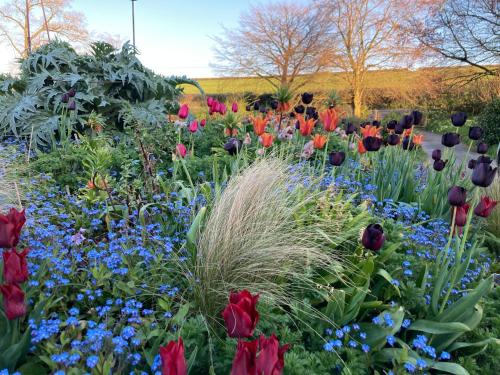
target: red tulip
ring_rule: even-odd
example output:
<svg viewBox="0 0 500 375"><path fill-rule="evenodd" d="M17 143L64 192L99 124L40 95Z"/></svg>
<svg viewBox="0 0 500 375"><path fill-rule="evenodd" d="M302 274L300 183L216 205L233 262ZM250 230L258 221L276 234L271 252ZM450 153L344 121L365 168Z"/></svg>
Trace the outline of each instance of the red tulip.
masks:
<svg viewBox="0 0 500 375"><path fill-rule="evenodd" d="M198 129L198 122L197 120L193 120L190 124L188 128L189 132L194 133L196 133Z"/></svg>
<svg viewBox="0 0 500 375"><path fill-rule="evenodd" d="M259 340L255 340L250 342L246 342L239 340L237 346L237 350L234 357L231 371L231 375L257 375L256 366L256 358Z"/></svg>
<svg viewBox="0 0 500 375"><path fill-rule="evenodd" d="M467 221L467 217L470 206L469 204L465 203L465 204L456 208L456 212L455 223L456 226L461 227L465 226L465 225Z"/></svg>
<svg viewBox="0 0 500 375"><path fill-rule="evenodd" d="M172 340L166 346L160 347L160 351L159 349L162 365L162 375L187 375L187 364L185 359L184 348L183 342L180 336L178 342Z"/></svg>
<svg viewBox="0 0 500 375"><path fill-rule="evenodd" d="M176 149L176 154L182 158L184 158L186 156L187 152L187 148L182 144L177 144Z"/></svg>
<svg viewBox="0 0 500 375"><path fill-rule="evenodd" d="M284 354L290 347L289 343L280 347L277 337L273 334L270 338L266 338L262 334L259 340L260 346L260 351L256 361L257 374L268 375L281 375L284 367Z"/></svg>
<svg viewBox="0 0 500 375"><path fill-rule="evenodd" d="M186 119L188 117L189 113L189 108L187 104L183 104L180 108L178 112L178 114L179 118L184 119Z"/></svg>
<svg viewBox="0 0 500 375"><path fill-rule="evenodd" d="M207 126L206 125L206 119L202 119L200 122L200 126L203 127Z"/></svg>
<svg viewBox="0 0 500 375"><path fill-rule="evenodd" d="M4 267L3 268L3 281L10 284L13 283L22 283L28 280L28 271L26 257L28 253L29 249L25 249L22 253L18 253L14 247L12 250L3 252Z"/></svg>
<svg viewBox="0 0 500 375"><path fill-rule="evenodd" d="M25 210L18 211L12 207L7 215L0 215L0 248L11 248L17 246L19 239L21 230L26 220L25 215Z"/></svg>
<svg viewBox="0 0 500 375"><path fill-rule="evenodd" d="M233 113L237 113L238 111L238 106L237 102L233 102L232 105L232 107L231 108Z"/></svg>
<svg viewBox="0 0 500 375"><path fill-rule="evenodd" d="M268 133L263 133L260 138L261 138L261 142L263 146L263 147L267 148L271 147L273 143L274 137L272 134Z"/></svg>
<svg viewBox="0 0 500 375"><path fill-rule="evenodd" d="M474 212L477 216L483 217L485 218L489 216L497 204L498 202L493 200L490 198L486 196L482 197L481 198L481 199L477 206L475 207Z"/></svg>
<svg viewBox="0 0 500 375"><path fill-rule="evenodd" d="M3 297L4 310L5 314L9 320L13 320L20 317L24 316L26 314L25 295L21 288L16 284L8 284L6 285L0 285L0 292L2 293Z"/></svg>
<svg viewBox="0 0 500 375"><path fill-rule="evenodd" d="M257 323L259 319L259 314L256 309L256 305L260 296L258 294L253 296L246 290L238 292L231 292L228 305L227 305L222 314L224 319L228 334L231 337L236 337L240 338L252 336Z"/></svg>

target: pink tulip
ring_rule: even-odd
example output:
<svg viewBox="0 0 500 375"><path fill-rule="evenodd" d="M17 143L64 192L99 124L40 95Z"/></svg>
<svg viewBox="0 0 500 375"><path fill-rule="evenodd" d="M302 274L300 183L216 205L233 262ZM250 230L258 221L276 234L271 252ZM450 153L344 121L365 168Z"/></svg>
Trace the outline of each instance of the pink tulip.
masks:
<svg viewBox="0 0 500 375"><path fill-rule="evenodd" d="M220 103L220 107L219 112L221 115L225 115L226 111L227 113L227 108L225 104L224 103Z"/></svg>
<svg viewBox="0 0 500 375"><path fill-rule="evenodd" d="M231 108L233 113L237 113L238 111L238 106L237 102L233 102L232 105L232 107Z"/></svg>
<svg viewBox="0 0 500 375"><path fill-rule="evenodd" d="M201 127L205 127L206 125L206 119L202 119L200 122Z"/></svg>
<svg viewBox="0 0 500 375"><path fill-rule="evenodd" d="M178 114L179 118L184 119L186 119L188 117L189 113L189 108L187 104L183 104L180 108Z"/></svg>
<svg viewBox="0 0 500 375"><path fill-rule="evenodd" d="M214 100L215 99L211 97L207 97L207 98L206 102L208 107L211 107Z"/></svg>
<svg viewBox="0 0 500 375"><path fill-rule="evenodd" d="M198 122L197 120L193 120L190 124L188 128L188 130L192 133L196 133L198 129Z"/></svg>
<svg viewBox="0 0 500 375"><path fill-rule="evenodd" d="M176 149L176 154L182 158L184 158L185 157L187 153L187 149L185 145L181 144L177 144Z"/></svg>

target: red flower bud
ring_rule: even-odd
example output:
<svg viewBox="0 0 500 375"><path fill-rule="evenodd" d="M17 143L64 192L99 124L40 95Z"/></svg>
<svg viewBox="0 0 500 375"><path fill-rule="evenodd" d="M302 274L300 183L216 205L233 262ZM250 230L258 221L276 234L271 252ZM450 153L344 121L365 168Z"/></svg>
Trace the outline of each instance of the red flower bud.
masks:
<svg viewBox="0 0 500 375"><path fill-rule="evenodd" d="M257 374L272 375L281 375L284 367L284 354L290 347L289 343L281 347L280 348L278 338L273 334L270 338L266 338L262 334L259 340L260 350L256 363Z"/></svg>
<svg viewBox="0 0 500 375"><path fill-rule="evenodd" d="M187 153L187 149L186 149L185 145L181 144L177 144L176 149L176 154L182 158L184 158L185 157Z"/></svg>
<svg viewBox="0 0 500 375"><path fill-rule="evenodd" d="M483 217L485 218L489 216L497 204L498 202L493 200L490 198L486 196L482 197L481 198L481 199L477 206L475 207L474 212L477 216Z"/></svg>
<svg viewBox="0 0 500 375"><path fill-rule="evenodd" d="M259 295L252 296L246 289L237 293L233 292L230 295L229 302L222 314L224 319L228 334L231 337L243 338L252 336L257 323L259 319L259 314L256 309L256 305L259 299Z"/></svg>
<svg viewBox="0 0 500 375"><path fill-rule="evenodd" d="M238 111L238 106L237 102L233 102L232 105L232 107L231 108L233 113L237 113Z"/></svg>
<svg viewBox="0 0 500 375"><path fill-rule="evenodd" d="M178 342L174 341L170 341L166 346L160 347L159 351L162 364L162 375L187 375L187 364L185 359L184 348L183 342L181 337L179 337Z"/></svg>
<svg viewBox="0 0 500 375"><path fill-rule="evenodd" d="M188 105L184 104L179 108L178 114L179 118L184 119L186 119L188 117L189 113L189 109Z"/></svg>
<svg viewBox="0 0 500 375"><path fill-rule="evenodd" d="M12 250L3 252L4 267L3 268L3 281L10 284L15 283L19 284L27 281L28 277L28 271L26 257L28 253L29 249L25 249L22 253L18 253L14 247Z"/></svg>
<svg viewBox="0 0 500 375"><path fill-rule="evenodd" d="M7 215L0 215L0 247L7 248L12 248L18 245L21 230L26 220L25 215L25 210L18 211L12 207Z"/></svg>
<svg viewBox="0 0 500 375"><path fill-rule="evenodd" d="M2 293L3 297L4 310L5 314L9 320L13 320L20 317L24 316L26 313L25 295L21 288L16 284L8 284L6 285L0 285L0 292Z"/></svg>

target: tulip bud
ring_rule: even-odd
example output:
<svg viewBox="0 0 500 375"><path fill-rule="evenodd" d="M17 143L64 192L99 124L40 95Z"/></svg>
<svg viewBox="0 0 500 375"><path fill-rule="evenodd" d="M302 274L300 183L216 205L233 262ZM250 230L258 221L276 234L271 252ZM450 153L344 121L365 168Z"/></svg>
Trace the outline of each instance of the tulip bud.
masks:
<svg viewBox="0 0 500 375"><path fill-rule="evenodd" d="M381 123L380 125L380 121L376 120L373 120L371 125L378 128L379 126L380 128Z"/></svg>
<svg viewBox="0 0 500 375"><path fill-rule="evenodd" d="M477 145L477 152L480 154L486 154L488 150L488 145L486 143L482 142Z"/></svg>
<svg viewBox="0 0 500 375"><path fill-rule="evenodd" d="M229 302L222 313L225 323L227 331L229 337L243 338L252 336L259 319L259 314L255 307L259 298L259 294L253 295L248 290L244 290L239 292L231 292L229 299Z"/></svg>
<svg viewBox="0 0 500 375"><path fill-rule="evenodd" d="M395 134L401 135L402 133L403 135L404 129L404 128L402 124L398 122L395 126L394 130Z"/></svg>
<svg viewBox="0 0 500 375"><path fill-rule="evenodd" d="M276 110L278 108L279 102L276 100L272 100L270 104L271 108L271 109Z"/></svg>
<svg viewBox="0 0 500 375"><path fill-rule="evenodd" d="M459 207L464 205L466 201L466 189L462 187L458 186L454 186L449 189L448 194L448 200L450 205L453 206Z"/></svg>
<svg viewBox="0 0 500 375"><path fill-rule="evenodd" d="M444 169L447 162L448 161L439 160L435 160L433 164L433 166L434 170L438 171L442 171Z"/></svg>
<svg viewBox="0 0 500 375"><path fill-rule="evenodd" d="M470 169L474 169L477 164L477 161L474 159L470 159L472 160L469 160L468 164L468 168Z"/></svg>
<svg viewBox="0 0 500 375"><path fill-rule="evenodd" d="M179 118L184 119L186 119L187 118L189 113L189 109L188 105L184 104L179 108L178 114Z"/></svg>
<svg viewBox="0 0 500 375"><path fill-rule="evenodd" d="M435 160L440 160L442 155L442 153L440 149L435 149L432 153L432 159Z"/></svg>
<svg viewBox="0 0 500 375"><path fill-rule="evenodd" d="M381 225L377 224L371 224L363 231L362 242L363 246L367 249L374 251L378 251L383 245L385 241L384 231Z"/></svg>
<svg viewBox="0 0 500 375"><path fill-rule="evenodd" d="M16 284L7 284L5 285L0 285L0 291L3 296L4 312L8 320L12 320L24 316L26 313L25 294L21 288Z"/></svg>
<svg viewBox="0 0 500 375"><path fill-rule="evenodd" d="M24 225L26 221L25 210L19 211L13 208L12 207L6 215L0 214L0 248L12 248L16 247L19 241L21 230Z"/></svg>
<svg viewBox="0 0 500 375"><path fill-rule="evenodd" d="M481 127L475 126L470 128L469 129L469 138L472 140L479 140L483 135L483 130Z"/></svg>
<svg viewBox="0 0 500 375"><path fill-rule="evenodd" d="M460 138L459 134L450 132L442 135L442 139L441 141L442 145L446 146L447 147L454 147L454 146L459 144L460 142Z"/></svg>
<svg viewBox="0 0 500 375"><path fill-rule="evenodd" d="M15 248L2 252L4 264L3 271L3 281L10 284L14 283L19 284L23 283L28 280L28 268L26 258L29 250L27 249L20 253L17 252Z"/></svg>
<svg viewBox="0 0 500 375"><path fill-rule="evenodd" d="M403 140L402 145L404 150L413 150L415 146L415 143L412 141L410 141L410 137L404 137Z"/></svg>
<svg viewBox="0 0 500 375"><path fill-rule="evenodd" d="M68 104L67 109L71 111L75 110L76 108L76 102L73 100L71 100Z"/></svg>
<svg viewBox="0 0 500 375"><path fill-rule="evenodd" d="M208 107L211 107L214 101L214 98L210 97L207 97L206 102Z"/></svg>
<svg viewBox="0 0 500 375"><path fill-rule="evenodd" d="M197 120L193 120L190 124L188 128L189 132L194 133L196 133L198 129L198 122Z"/></svg>
<svg viewBox="0 0 500 375"><path fill-rule="evenodd" d="M201 127L205 127L206 125L206 119L202 119L200 122Z"/></svg>
<svg viewBox="0 0 500 375"><path fill-rule="evenodd" d="M463 126L465 123L467 119L467 117L466 113L462 112L458 112L456 113L451 115L451 121L454 126L459 127Z"/></svg>
<svg viewBox="0 0 500 375"><path fill-rule="evenodd" d="M305 111L305 107L302 105L298 105L294 107L294 111L299 114L303 114Z"/></svg>
<svg viewBox="0 0 500 375"><path fill-rule="evenodd" d="M344 161L346 157L345 152L339 151L341 152L331 152L329 155L329 161L331 165L336 166L341 166Z"/></svg>
<svg viewBox="0 0 500 375"><path fill-rule="evenodd" d="M477 163L485 163L490 164L492 163L492 159L490 157L482 155L481 155L476 159Z"/></svg>
<svg viewBox="0 0 500 375"><path fill-rule="evenodd" d="M61 98L61 102L64 103L68 103L70 97L69 97L68 93L63 93L65 94L62 94Z"/></svg>
<svg viewBox="0 0 500 375"><path fill-rule="evenodd" d="M348 135L353 134L356 130L356 128L353 123L349 122L346 127L345 133Z"/></svg>
<svg viewBox="0 0 500 375"><path fill-rule="evenodd" d="M394 130L397 124L397 121L396 120L392 120L387 123L387 129L390 130Z"/></svg>
<svg viewBox="0 0 500 375"><path fill-rule="evenodd" d="M187 152L187 148L182 144L177 144L176 147L176 154L182 158L184 158L186 156Z"/></svg>
<svg viewBox="0 0 500 375"><path fill-rule="evenodd" d="M493 200L486 196L482 196L480 201L478 205L475 207L474 212L475 215L486 218L486 217L491 216L490 215L497 204L498 202Z"/></svg>
<svg viewBox="0 0 500 375"><path fill-rule="evenodd" d="M422 112L418 111L415 110L414 112L413 110L411 114L413 118L413 124L417 126L421 123L423 116Z"/></svg>
<svg viewBox="0 0 500 375"><path fill-rule="evenodd" d="M175 375L187 375L188 366L185 357L185 352L182 338L179 337L178 341L171 341L165 346L160 347L159 352L160 357L162 366L162 374Z"/></svg>
<svg viewBox="0 0 500 375"><path fill-rule="evenodd" d="M238 106L237 102L233 102L232 105L231 109L233 113L237 113L238 111Z"/></svg>
<svg viewBox="0 0 500 375"><path fill-rule="evenodd" d="M252 106L250 105L246 105L245 110L248 112L252 110Z"/></svg>
<svg viewBox="0 0 500 375"><path fill-rule="evenodd" d="M400 122L404 129L409 129L412 127L413 123L413 116L411 115L405 115L401 120L401 122Z"/></svg>
<svg viewBox="0 0 500 375"><path fill-rule="evenodd" d="M395 134L390 134L387 139L387 143L392 146L398 145L400 143L400 139L399 135Z"/></svg>
<svg viewBox="0 0 500 375"><path fill-rule="evenodd" d="M477 163L472 173L471 179L474 185L482 187L486 187L490 186L494 179L496 174L497 168L493 169L491 165L487 163Z"/></svg>
<svg viewBox="0 0 500 375"><path fill-rule="evenodd" d="M381 138L370 136L369 136L363 139L363 145L367 152L368 151L378 151L382 145L383 140Z"/></svg>
<svg viewBox="0 0 500 375"><path fill-rule="evenodd" d="M470 206L469 204L464 204L463 206L457 207L455 218L455 225L459 227L464 227L467 221L467 217Z"/></svg>
<svg viewBox="0 0 500 375"><path fill-rule="evenodd" d="M227 108L225 104L224 103L220 103L219 111L218 111L221 115L225 115L227 111Z"/></svg>
<svg viewBox="0 0 500 375"><path fill-rule="evenodd" d="M75 97L76 93L76 92L75 88L72 87L67 93L70 98Z"/></svg>
<svg viewBox="0 0 500 375"><path fill-rule="evenodd" d="M253 104L253 108L255 111L259 111L260 107L260 103L261 102L257 101Z"/></svg>
<svg viewBox="0 0 500 375"><path fill-rule="evenodd" d="M227 142L224 145L224 149L232 156L237 154L241 148L243 143L242 141L235 138L229 138Z"/></svg>
<svg viewBox="0 0 500 375"><path fill-rule="evenodd" d="M308 92L306 92L301 95L302 102L307 105L311 103L313 99L313 94Z"/></svg>

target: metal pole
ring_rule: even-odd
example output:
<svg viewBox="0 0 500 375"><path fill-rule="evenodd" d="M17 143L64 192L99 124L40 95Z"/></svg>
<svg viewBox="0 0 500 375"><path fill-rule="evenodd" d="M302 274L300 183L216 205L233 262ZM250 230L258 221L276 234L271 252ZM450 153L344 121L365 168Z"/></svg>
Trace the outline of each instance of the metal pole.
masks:
<svg viewBox="0 0 500 375"><path fill-rule="evenodd" d="M31 45L30 26L30 21L29 17L30 7L30 0L26 0L25 2L26 12L26 17L25 21L26 29L25 33L26 41L25 39L26 44L25 47L27 47L27 56L32 53L31 52Z"/></svg>
<svg viewBox="0 0 500 375"><path fill-rule="evenodd" d="M135 29L135 8L134 4L136 0L131 0L132 4L132 15L133 39L133 44L134 48L136 48L136 44Z"/></svg>
<svg viewBox="0 0 500 375"><path fill-rule="evenodd" d="M44 3L43 0L41 0L41 4L44 20L45 27L47 35L48 41L50 44L50 35L48 25L45 9Z"/></svg>

